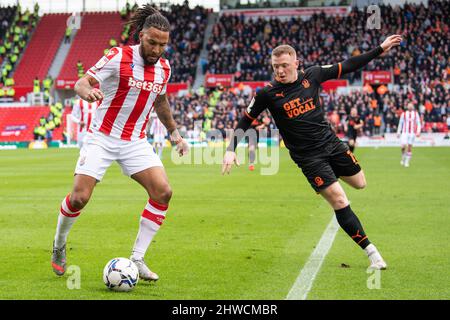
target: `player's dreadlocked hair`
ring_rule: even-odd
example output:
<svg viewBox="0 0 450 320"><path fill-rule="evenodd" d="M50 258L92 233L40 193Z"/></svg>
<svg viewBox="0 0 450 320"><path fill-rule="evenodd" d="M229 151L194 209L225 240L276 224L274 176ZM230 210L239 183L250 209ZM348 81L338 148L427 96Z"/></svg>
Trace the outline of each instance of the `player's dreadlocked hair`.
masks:
<svg viewBox="0 0 450 320"><path fill-rule="evenodd" d="M153 27L161 31L170 32L170 24L167 18L161 14L158 10L151 5L147 4L137 9L135 13L128 23L130 24L135 31L134 36L135 41L138 41L139 37L139 32L145 29Z"/></svg>

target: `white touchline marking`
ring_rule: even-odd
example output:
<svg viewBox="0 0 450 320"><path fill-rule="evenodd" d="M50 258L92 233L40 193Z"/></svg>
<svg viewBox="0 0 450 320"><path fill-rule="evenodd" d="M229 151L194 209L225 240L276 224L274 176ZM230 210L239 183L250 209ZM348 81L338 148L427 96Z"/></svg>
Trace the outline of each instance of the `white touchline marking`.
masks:
<svg viewBox="0 0 450 320"><path fill-rule="evenodd" d="M334 214L333 216L317 245L304 266L287 296L285 300L306 300L307 296L311 289L314 281L328 252L331 247L339 227Z"/></svg>

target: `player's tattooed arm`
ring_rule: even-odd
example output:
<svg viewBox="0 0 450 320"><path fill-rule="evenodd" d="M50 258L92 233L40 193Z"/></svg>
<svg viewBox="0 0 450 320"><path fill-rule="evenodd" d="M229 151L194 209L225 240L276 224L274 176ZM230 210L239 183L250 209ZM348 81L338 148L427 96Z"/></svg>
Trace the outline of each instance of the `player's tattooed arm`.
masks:
<svg viewBox="0 0 450 320"><path fill-rule="evenodd" d="M165 94L163 95L159 95L156 99L154 105L154 107L158 117L170 134L176 130L177 126L175 120L174 120L171 112L169 103L166 95Z"/></svg>
<svg viewBox="0 0 450 320"><path fill-rule="evenodd" d="M173 117L167 97L165 94L158 96L155 101L154 106L156 113L158 117L169 133L171 141L177 145L177 150L180 155L181 156L188 153L189 147L186 141L182 138L177 129L177 125Z"/></svg>

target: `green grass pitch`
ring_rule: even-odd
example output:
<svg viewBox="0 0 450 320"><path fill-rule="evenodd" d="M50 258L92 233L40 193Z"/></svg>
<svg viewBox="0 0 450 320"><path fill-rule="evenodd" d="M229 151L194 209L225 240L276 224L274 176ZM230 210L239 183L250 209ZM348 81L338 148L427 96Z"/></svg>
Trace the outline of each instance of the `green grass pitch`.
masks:
<svg viewBox="0 0 450 320"><path fill-rule="evenodd" d="M61 200L71 190L73 178L72 174L78 153L77 149L52 149L0 151L0 299L284 299L324 231L334 212L310 187L285 150L281 149L279 173L265 177L257 170L250 172L245 165L234 169L230 176L220 176L220 165L173 165L168 149L163 160L174 192L166 220L145 258L152 269L160 275L160 281L151 284L142 282L131 293L117 293L109 291L102 282L102 270L107 261L116 256L128 257L136 235L139 217L147 200L146 192L136 183L122 174L116 163L109 169L104 179L96 188L91 200L74 226L68 240L68 265L80 267L80 289L69 289L70 275L58 277L53 274L50 264L51 247ZM355 153L366 174L368 185L365 190L354 190L346 186L347 194L369 237L377 246L390 267L380 275L378 289L368 289L367 257L340 229L308 296L308 299L448 299L450 295L450 148L415 148L410 168L400 167L400 152L398 148L358 148Z"/></svg>

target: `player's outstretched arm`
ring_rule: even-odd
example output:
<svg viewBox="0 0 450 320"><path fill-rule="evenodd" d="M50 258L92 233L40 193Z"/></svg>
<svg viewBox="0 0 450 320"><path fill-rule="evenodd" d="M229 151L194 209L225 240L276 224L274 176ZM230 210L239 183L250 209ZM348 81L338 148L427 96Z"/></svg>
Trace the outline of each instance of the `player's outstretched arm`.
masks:
<svg viewBox="0 0 450 320"><path fill-rule="evenodd" d="M177 151L181 157L189 152L189 146L187 142L182 138L177 129L176 123L172 115L167 97L165 94L158 96L155 101L154 106L157 115L161 122L165 126L169 133L171 141L175 143L177 147Z"/></svg>
<svg viewBox="0 0 450 320"><path fill-rule="evenodd" d="M94 87L98 82L95 78L87 74L84 75L84 76L77 81L74 88L76 93L84 100L90 103L103 99L104 95L102 91Z"/></svg>
<svg viewBox="0 0 450 320"><path fill-rule="evenodd" d="M382 44L371 50L362 54L350 58L342 62L336 64L323 66L320 67L318 66L311 67L316 76L317 81L320 83L327 81L327 80L339 78L344 74L354 72L368 64L371 61L376 58L384 52L390 51L393 47L397 46L401 43L402 39L400 35L391 35L385 39Z"/></svg>
<svg viewBox="0 0 450 320"><path fill-rule="evenodd" d="M360 55L353 57L349 58L349 59L342 62L342 74L344 74L356 71L366 65L371 61L380 55L384 52L388 52L392 48L399 45L402 40L401 35L391 35L385 39L381 45L370 51Z"/></svg>
<svg viewBox="0 0 450 320"><path fill-rule="evenodd" d="M266 107L266 106L272 102L268 98L263 89L258 93L254 96L243 116L238 123L232 136L230 143L224 156L222 168L222 175L225 173L229 174L234 163L239 166L239 163L236 157L235 150L238 144L243 137L246 131L250 128L251 124L259 115Z"/></svg>

